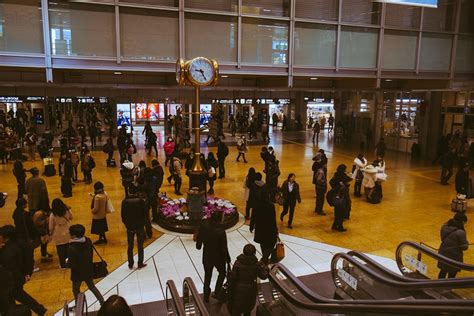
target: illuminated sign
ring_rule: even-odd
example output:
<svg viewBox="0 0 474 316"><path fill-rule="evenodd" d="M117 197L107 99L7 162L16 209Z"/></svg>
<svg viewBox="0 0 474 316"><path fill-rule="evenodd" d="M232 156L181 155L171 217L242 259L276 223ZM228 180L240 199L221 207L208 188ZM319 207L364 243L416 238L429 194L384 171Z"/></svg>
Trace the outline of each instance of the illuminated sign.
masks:
<svg viewBox="0 0 474 316"><path fill-rule="evenodd" d="M436 8L438 7L438 0L374 0L377 2L381 2L394 4L409 5L416 6L420 6Z"/></svg>

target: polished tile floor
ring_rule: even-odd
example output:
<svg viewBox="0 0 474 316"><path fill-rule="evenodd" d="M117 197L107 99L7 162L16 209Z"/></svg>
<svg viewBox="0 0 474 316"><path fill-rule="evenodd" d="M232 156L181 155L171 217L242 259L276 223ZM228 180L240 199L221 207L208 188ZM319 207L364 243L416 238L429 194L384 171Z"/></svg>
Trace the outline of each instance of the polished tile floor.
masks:
<svg viewBox="0 0 474 316"><path fill-rule="evenodd" d="M422 241L437 248L439 244L439 227L451 217L450 203L455 194L453 180L449 186L439 185L439 167L426 162L412 162L407 155L388 151L386 156L388 180L384 185L384 198L381 204L371 205L361 199L354 198L351 219L344 224L349 231L340 234L330 230L334 212L325 204L326 217L314 215L315 195L312 183L311 159L320 147L325 149L329 159L328 172L331 176L340 163L345 163L350 171L357 149L343 144L333 144L333 137L325 131L320 135L319 146L312 144L310 132L282 132L278 130L271 133L271 143L280 162L281 173L279 184L283 181L290 172L296 173L301 189L302 203L297 206L292 230L288 229L285 223L278 222L280 233L346 249L353 249L393 259L397 245L404 240ZM60 309L64 302L72 298L71 284L68 271L59 270L54 245L48 247L55 256L54 261L48 264L37 263L41 270L33 275L32 280L26 285L25 289L42 303L47 306L51 313ZM242 186L248 167L254 167L262 173L264 163L259 157L261 142L250 142L247 164L235 161L238 152L234 146L230 146L230 154L226 162L227 173L225 179L216 181L215 190L216 196L232 200L241 211L245 208L244 194ZM126 234L118 212L108 216L109 229L108 238L110 243L97 247L109 264L110 271L120 267L126 260ZM93 153L97 163L92 177L103 182L116 207L120 205L123 195L118 168L105 168L105 154L98 150ZM74 216L73 223L85 224L89 232L91 221L89 193L93 191L92 186L79 182L74 186L73 197L64 201L71 206ZM12 164L0 165L0 191L8 192L9 198L5 207L0 210L0 225L12 223L11 215L14 208L14 198L16 194L16 183L12 173ZM59 176L45 178L48 185L50 200L61 196L59 186ZM151 163L151 158L140 149L133 159L136 164L141 158ZM466 229L469 240L474 240L473 225L469 220ZM474 263L474 253L470 248L465 254L465 262ZM141 149L144 141L140 135L142 131L136 130L136 142ZM173 197L173 187L165 183L161 189ZM24 163L26 168L37 166L42 169L41 163L37 161ZM164 163L164 153L160 147L159 156L160 163ZM157 231L152 240L147 241L147 245L163 234ZM215 151L216 147L203 147L203 152ZM369 150L366 154L370 160L374 159L373 150ZM161 129L159 135L160 146L165 141ZM165 271L175 269L167 265L161 267ZM187 179L184 179L183 188L187 188ZM166 262L166 256L159 257ZM39 250L35 257L39 260ZM58 158L56 153L55 164ZM470 217L471 211L466 214Z"/></svg>
<svg viewBox="0 0 474 316"><path fill-rule="evenodd" d="M202 294L204 275L204 270L202 264L202 252L196 249L191 236L164 234L146 248L145 253L145 261L148 265L144 269L131 271L125 262L108 276L97 283L97 287L106 298L114 294L124 296L129 304L138 304L162 300L166 299L166 280L174 280L180 295L182 295L182 285L184 278L191 277L195 283L198 290ZM285 243L285 257L281 263L288 267L297 277L321 272L330 271L331 260L334 254L348 251L348 249L282 234L279 238ZM245 225L235 230L228 232L228 246L231 257L235 258L241 253L244 246L248 243L252 243L259 249L259 245L253 242L253 234L249 232L249 227ZM370 256L394 272L400 273L394 260L378 256ZM91 292L86 290L86 298L89 311L96 311L100 306ZM214 276L210 288L214 287L218 272L214 271ZM60 310L57 315L62 315ZM257 255L261 255L259 251Z"/></svg>

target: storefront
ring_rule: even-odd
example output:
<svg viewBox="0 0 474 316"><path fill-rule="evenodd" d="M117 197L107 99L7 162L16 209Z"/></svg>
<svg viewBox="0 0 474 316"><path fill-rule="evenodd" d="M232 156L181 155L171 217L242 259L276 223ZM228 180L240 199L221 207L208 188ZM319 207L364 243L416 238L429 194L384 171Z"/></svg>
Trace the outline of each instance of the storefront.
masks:
<svg viewBox="0 0 474 316"><path fill-rule="evenodd" d="M388 150L389 149L404 152L411 152L411 149L414 143L418 143L419 127L419 114L421 106L425 101L426 93L400 92L385 92L384 97L383 128L385 141Z"/></svg>
<svg viewBox="0 0 474 316"><path fill-rule="evenodd" d="M305 100L307 103L307 126L311 118L313 122L317 120L320 121L321 117L326 117L326 122L330 115L334 116L334 99L330 98L316 98L310 99L306 97Z"/></svg>
<svg viewBox="0 0 474 316"><path fill-rule="evenodd" d="M37 126L38 132L42 132L45 130L46 118L45 110L46 99L45 97L33 96L20 97L16 96L0 96L0 111L6 114L11 112L16 117L22 117L27 118L29 122L33 122Z"/></svg>
<svg viewBox="0 0 474 316"><path fill-rule="evenodd" d="M443 135L453 134L458 130L462 133L466 133L466 134L470 140L474 139L474 92L464 91L462 92L444 92L442 102L443 131Z"/></svg>

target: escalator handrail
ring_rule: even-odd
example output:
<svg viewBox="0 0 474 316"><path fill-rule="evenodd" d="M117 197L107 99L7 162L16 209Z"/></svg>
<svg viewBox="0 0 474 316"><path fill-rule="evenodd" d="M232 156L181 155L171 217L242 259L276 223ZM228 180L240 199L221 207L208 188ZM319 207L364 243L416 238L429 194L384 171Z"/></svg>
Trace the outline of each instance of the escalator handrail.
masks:
<svg viewBox="0 0 474 316"><path fill-rule="evenodd" d="M354 257L356 257L371 265L371 268L375 268L381 272L384 273L393 278L403 282L417 282L424 281L421 279L407 277L404 275L400 275L391 271L365 254L357 251L349 251L348 254ZM456 280L474 280L474 276L472 277L460 278L456 278ZM443 280L435 279L431 279L434 281L441 281ZM430 279L427 276L426 279Z"/></svg>
<svg viewBox="0 0 474 316"><path fill-rule="evenodd" d="M66 300L63 306L63 311L62 316L68 316L70 315L69 310L69 306L67 301Z"/></svg>
<svg viewBox="0 0 474 316"><path fill-rule="evenodd" d="M202 316L209 316L209 313L195 285L194 281L190 277L186 277L183 282L183 297L184 295L184 289L187 287L190 291L194 299L194 303L195 303L197 308Z"/></svg>
<svg viewBox="0 0 474 316"><path fill-rule="evenodd" d="M165 300L166 300L167 310L168 308L168 300L169 302L168 294L168 290L171 295L171 299L178 315L179 316L185 316L186 314L184 307L179 295L175 284L173 280L168 280L166 283L166 288L167 288Z"/></svg>
<svg viewBox="0 0 474 316"><path fill-rule="evenodd" d="M357 300L347 301L328 298L321 296L310 289L284 266L281 264L276 264L270 269L269 280L277 287L281 294L293 304L299 307L312 310L327 311L356 311L379 312L398 312L402 311L409 312L470 312L474 312L474 302L467 300L429 300L425 299L413 300ZM276 276L278 270L311 302L306 302L295 296L290 288L285 283Z"/></svg>
<svg viewBox="0 0 474 316"><path fill-rule="evenodd" d="M75 314L76 316L80 316L87 315L87 301L84 293L79 293L76 300ZM85 310L84 312L84 308L85 306Z"/></svg>
<svg viewBox="0 0 474 316"><path fill-rule="evenodd" d="M414 248L419 251L425 254L438 261L440 261L448 265L462 270L469 271L474 271L474 265L470 264L463 263L452 259L442 255L431 249L425 246L415 242L411 241L404 241L397 246L396 253L396 261L399 268L403 274L403 270L404 264L403 266L401 255L402 257L402 249L407 246Z"/></svg>
<svg viewBox="0 0 474 316"><path fill-rule="evenodd" d="M337 270L336 265L339 258L342 258L350 263L374 279L386 285L408 290L413 289L440 288L457 288L474 287L474 278L447 279L433 280L425 279L427 280L421 280L417 282L407 282L394 280L378 273L374 271L351 256L346 253L338 253L333 256L331 263L331 270L333 274L333 279L335 282L334 276ZM335 284L337 288L336 281Z"/></svg>

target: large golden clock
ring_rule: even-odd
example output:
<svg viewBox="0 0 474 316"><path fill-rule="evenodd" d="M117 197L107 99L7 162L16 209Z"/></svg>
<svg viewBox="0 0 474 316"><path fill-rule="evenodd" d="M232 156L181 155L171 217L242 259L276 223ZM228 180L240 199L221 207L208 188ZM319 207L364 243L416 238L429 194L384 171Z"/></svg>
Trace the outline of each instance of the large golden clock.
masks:
<svg viewBox="0 0 474 316"><path fill-rule="evenodd" d="M197 87L215 85L217 82L219 71L218 65L217 61L203 57L197 57L184 63L181 58L177 61L176 70L176 77L178 84L182 85L187 83L193 86L199 86Z"/></svg>

